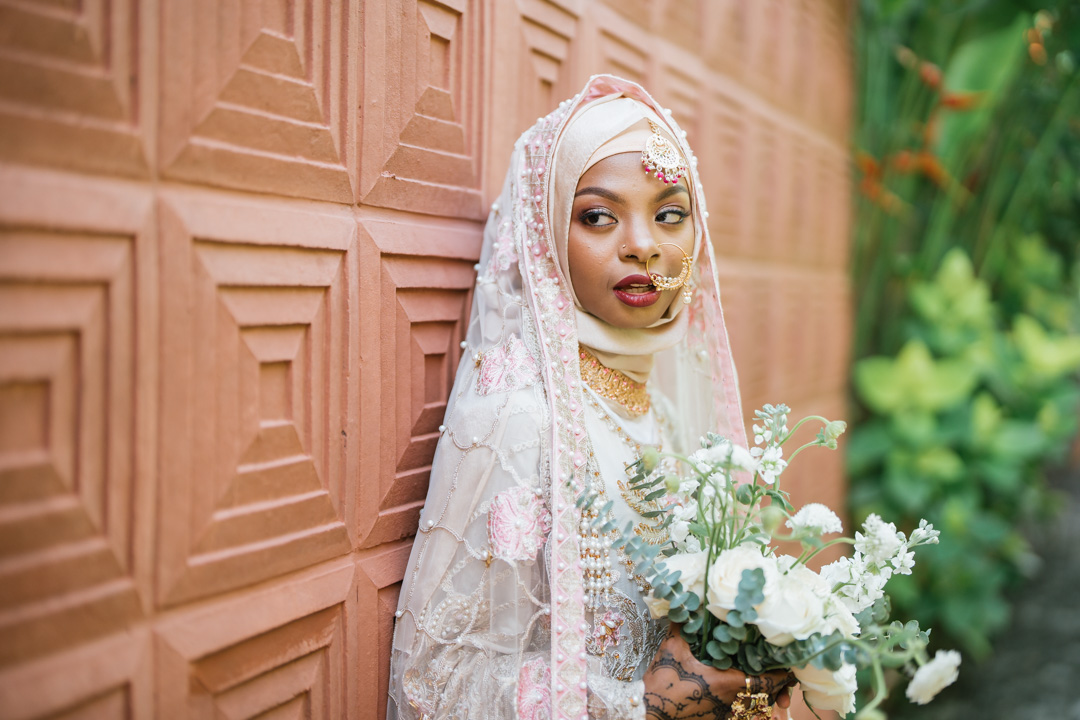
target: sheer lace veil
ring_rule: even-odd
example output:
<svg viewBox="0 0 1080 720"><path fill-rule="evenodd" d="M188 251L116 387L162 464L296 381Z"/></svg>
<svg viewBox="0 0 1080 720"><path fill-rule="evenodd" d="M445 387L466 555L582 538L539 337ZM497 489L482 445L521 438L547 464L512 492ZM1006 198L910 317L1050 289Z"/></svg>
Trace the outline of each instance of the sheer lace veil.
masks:
<svg viewBox="0 0 1080 720"><path fill-rule="evenodd" d="M389 718L480 717L583 718L590 688L585 649L583 597L575 502L585 458L585 431L578 359L578 309L558 255L561 244L552 234L552 195L567 184L555 181L562 168L552 166L569 120L593 101L614 95L635 100L657 117L688 159L694 158L676 122L639 85L610 75L592 77L583 90L525 132L515 145L504 186L488 217L465 345L432 466L428 496L400 596L391 662ZM656 353L649 384L668 400L677 430L674 445L689 448L709 429L746 444L734 367L722 314L714 258L704 219L705 202L694 160L689 175L698 241L691 304L682 309L685 334L680 343ZM537 707L550 707L550 713L529 714Z"/></svg>

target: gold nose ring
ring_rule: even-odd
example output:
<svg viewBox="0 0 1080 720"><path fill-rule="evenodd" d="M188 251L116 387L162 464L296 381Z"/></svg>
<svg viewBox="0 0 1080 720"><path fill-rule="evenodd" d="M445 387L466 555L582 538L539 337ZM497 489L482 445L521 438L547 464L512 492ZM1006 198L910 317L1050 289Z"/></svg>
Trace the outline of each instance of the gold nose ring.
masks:
<svg viewBox="0 0 1080 720"><path fill-rule="evenodd" d="M664 290L677 289L685 285L690 278L693 265L693 260L680 245L673 243L658 243L659 246L669 245L677 248L683 255L681 263L681 270L678 276L670 277L650 272L649 267L650 258L645 261L645 266L646 272L655 287Z"/></svg>

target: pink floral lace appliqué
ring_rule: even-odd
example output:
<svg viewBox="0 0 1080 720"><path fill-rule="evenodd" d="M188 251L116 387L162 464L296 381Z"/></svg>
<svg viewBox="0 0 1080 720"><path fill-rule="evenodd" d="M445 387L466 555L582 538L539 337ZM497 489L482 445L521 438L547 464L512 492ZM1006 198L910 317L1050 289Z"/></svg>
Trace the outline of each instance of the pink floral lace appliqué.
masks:
<svg viewBox="0 0 1080 720"><path fill-rule="evenodd" d="M519 261L513 243L511 220L505 220L500 227L499 234L494 244L493 251L488 268L488 275L492 277L509 269L513 264Z"/></svg>
<svg viewBox="0 0 1080 720"><path fill-rule="evenodd" d="M520 671L517 688L517 703L518 719L523 720L550 720L551 714L551 669L543 659L536 657L523 664Z"/></svg>
<svg viewBox="0 0 1080 720"><path fill-rule="evenodd" d="M535 360L529 353L523 341L512 333L499 345L483 354L481 361L478 379L478 393L483 395L514 390L534 384L539 379L539 369Z"/></svg>
<svg viewBox="0 0 1080 720"><path fill-rule="evenodd" d="M551 515L541 498L525 487L515 487L497 494L493 499L488 518L489 540L494 557L510 561L533 561L542 547L551 528Z"/></svg>
<svg viewBox="0 0 1080 720"><path fill-rule="evenodd" d="M626 618L620 612L610 609L595 619L592 641L600 654L604 654L609 649L617 646L621 639L623 626Z"/></svg>

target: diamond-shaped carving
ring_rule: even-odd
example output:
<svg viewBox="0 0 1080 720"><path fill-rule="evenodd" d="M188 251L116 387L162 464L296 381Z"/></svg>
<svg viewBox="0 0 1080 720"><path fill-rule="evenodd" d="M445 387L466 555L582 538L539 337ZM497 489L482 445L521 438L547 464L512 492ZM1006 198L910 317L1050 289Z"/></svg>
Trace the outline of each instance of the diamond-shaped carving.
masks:
<svg viewBox="0 0 1080 720"><path fill-rule="evenodd" d="M136 449L139 380L147 377L146 355L138 350L136 326L150 318L137 310L149 302L148 287L139 285L140 270L150 266L146 236L149 195L85 180L23 169L18 173L0 169L0 638L0 665L18 662L112 633L144 614L135 579L140 554L134 545L135 470L148 456Z"/></svg>
<svg viewBox="0 0 1080 720"><path fill-rule="evenodd" d="M718 93L709 107L710 116L706 125L706 148L697 150L699 159L698 168L706 194L710 216L708 221L712 239L718 254L728 256L749 254L751 242L748 225L750 185L747 181L748 173L748 155L746 147L747 124L745 107L728 95Z"/></svg>
<svg viewBox="0 0 1080 720"><path fill-rule="evenodd" d="M426 493L431 461L458 362L475 274L473 264L479 253L480 233L471 227L419 225L364 219L360 231L364 256L372 259L365 264L360 281L363 287L377 288L381 307L362 312L361 335L369 349L361 349L365 358L362 402L385 409L384 414L368 413L361 418L361 442L365 442L365 457L379 457L379 466L371 468L362 487L359 514L361 548L413 535Z"/></svg>
<svg viewBox="0 0 1080 720"><path fill-rule="evenodd" d="M703 19L704 45L703 58L710 67L732 77L741 78L747 70L746 51L749 44L750 12L753 5L742 0L708 0L704 5Z"/></svg>
<svg viewBox="0 0 1080 720"><path fill-rule="evenodd" d="M356 716L352 696L353 675L347 671L346 652L354 603L351 595L353 566L346 562L305 572L265 588L184 613L159 624L157 631L157 699L161 718L197 718L218 717L234 719L276 717L335 718Z"/></svg>
<svg viewBox="0 0 1080 720"><path fill-rule="evenodd" d="M147 61L137 55L139 27L135 0L118 0L107 2L52 3L0 0L0 156L14 161L133 176L145 176L149 170L139 121L150 99L144 97L142 65Z"/></svg>
<svg viewBox="0 0 1080 720"><path fill-rule="evenodd" d="M245 0L224 4L207 0L169 0L163 3L162 18L169 30L163 33L162 157L167 176L272 193L349 202L355 200L357 96L355 63L348 60L359 39L357 3L326 0Z"/></svg>
<svg viewBox="0 0 1080 720"><path fill-rule="evenodd" d="M395 613L402 581L411 550L411 541L380 549L357 564L356 589L359 607L364 609L366 619L360 643L367 651L361 659L358 673L360 677L372 678L373 682L361 685L360 706L363 710L361 718L379 720L386 717L387 698L385 689L389 686L389 672L390 654L393 638Z"/></svg>
<svg viewBox="0 0 1080 720"><path fill-rule="evenodd" d="M177 194L162 208L163 280L163 327L167 335L162 371L169 379L163 391L162 492L162 600L169 603L261 580L348 551L345 475L350 459L347 414L358 410L351 402L350 368L355 361L355 335L350 326L351 250L354 224L347 213L320 214L259 203L231 204Z"/></svg>
<svg viewBox="0 0 1080 720"><path fill-rule="evenodd" d="M561 101L580 89L578 82L572 75L572 49L578 26L577 8L573 0L517 0L516 3L493 3L491 12L493 55L499 60L491 66L491 96L501 99L494 106L493 121L484 130L485 187L490 196L501 188L513 146L518 136L541 116L546 115Z"/></svg>
<svg viewBox="0 0 1080 720"><path fill-rule="evenodd" d="M0 706L6 719L42 718L70 720L95 720L99 718L115 718L132 719L153 716L152 668L149 635L145 628L128 628L123 631L37 660L27 661L0 670Z"/></svg>
<svg viewBox="0 0 1080 720"><path fill-rule="evenodd" d="M366 53L361 195L365 204L450 216L479 218L482 212L479 187L480 47L480 19L476 0L395 0L365 5L364 34Z"/></svg>

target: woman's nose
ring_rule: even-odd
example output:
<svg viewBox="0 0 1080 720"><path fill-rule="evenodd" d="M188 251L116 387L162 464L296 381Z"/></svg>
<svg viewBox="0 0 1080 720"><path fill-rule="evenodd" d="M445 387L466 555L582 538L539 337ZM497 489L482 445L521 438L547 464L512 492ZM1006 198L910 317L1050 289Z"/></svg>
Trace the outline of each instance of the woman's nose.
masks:
<svg viewBox="0 0 1080 720"><path fill-rule="evenodd" d="M642 228L633 228L629 237L621 247L623 257L643 263L648 260L658 257L660 253L660 246L648 231Z"/></svg>

